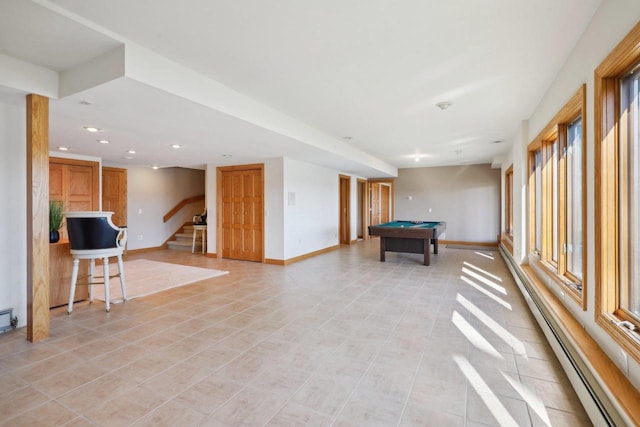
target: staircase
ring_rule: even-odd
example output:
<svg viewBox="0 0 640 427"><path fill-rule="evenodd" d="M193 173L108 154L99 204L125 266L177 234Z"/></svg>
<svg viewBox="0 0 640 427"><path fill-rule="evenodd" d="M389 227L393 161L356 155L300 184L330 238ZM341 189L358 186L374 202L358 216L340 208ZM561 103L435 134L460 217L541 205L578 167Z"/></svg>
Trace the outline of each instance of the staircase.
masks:
<svg viewBox="0 0 640 427"><path fill-rule="evenodd" d="M185 225L182 229L182 231L177 233L174 235L175 239L167 242L168 246L168 249L176 250L189 251L189 253L192 249L193 235L193 225ZM195 253L202 253L202 243L201 238L199 233L198 235L198 239L196 239L195 249Z"/></svg>

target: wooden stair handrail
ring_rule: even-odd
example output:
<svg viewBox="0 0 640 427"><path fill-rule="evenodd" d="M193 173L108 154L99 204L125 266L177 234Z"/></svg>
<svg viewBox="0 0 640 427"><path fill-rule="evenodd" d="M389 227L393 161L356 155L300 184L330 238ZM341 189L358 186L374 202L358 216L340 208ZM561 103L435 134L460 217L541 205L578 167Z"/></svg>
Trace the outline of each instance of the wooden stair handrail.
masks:
<svg viewBox="0 0 640 427"><path fill-rule="evenodd" d="M165 214L163 218L163 222L166 223L170 219L181 209L185 206L192 203L205 200L205 194L196 196L184 199L181 201L173 208L166 214Z"/></svg>

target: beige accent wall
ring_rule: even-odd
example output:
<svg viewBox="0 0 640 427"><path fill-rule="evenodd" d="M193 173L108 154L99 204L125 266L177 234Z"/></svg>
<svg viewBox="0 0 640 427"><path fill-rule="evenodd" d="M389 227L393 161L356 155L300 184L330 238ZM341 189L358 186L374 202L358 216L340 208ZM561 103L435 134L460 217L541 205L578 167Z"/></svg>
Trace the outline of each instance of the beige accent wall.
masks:
<svg viewBox="0 0 640 427"><path fill-rule="evenodd" d="M398 177L395 186L395 220L418 220L447 221L446 240L473 242L496 242L500 227L501 169L493 169L488 165L476 165L399 169Z"/></svg>

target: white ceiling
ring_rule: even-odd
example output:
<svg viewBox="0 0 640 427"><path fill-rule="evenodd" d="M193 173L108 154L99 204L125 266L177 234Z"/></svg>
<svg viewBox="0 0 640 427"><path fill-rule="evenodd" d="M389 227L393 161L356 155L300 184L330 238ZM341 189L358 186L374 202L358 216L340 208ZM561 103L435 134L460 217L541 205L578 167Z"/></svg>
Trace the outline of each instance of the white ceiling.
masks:
<svg viewBox="0 0 640 427"><path fill-rule="evenodd" d="M0 53L62 74L120 46L139 46L236 92L238 99L249 99L264 111L276 110L287 126L270 126L267 118L231 113L232 107L210 107L223 101L203 102L126 75L51 102L51 146L67 145L72 153L99 156L107 163L199 167L206 163L223 164L260 161L272 157L287 156L370 177L394 174L389 171L395 168L499 162L522 119L529 118L599 5L601 0L396 0L281 0L277 1L165 0L0 0ZM90 124L104 129L98 134L89 134L81 128ZM453 104L443 112L434 105L442 100ZM131 160L122 159L130 148L137 151ZM171 150L170 143L183 144L182 150ZM109 145L97 144L96 139L109 139Z"/></svg>

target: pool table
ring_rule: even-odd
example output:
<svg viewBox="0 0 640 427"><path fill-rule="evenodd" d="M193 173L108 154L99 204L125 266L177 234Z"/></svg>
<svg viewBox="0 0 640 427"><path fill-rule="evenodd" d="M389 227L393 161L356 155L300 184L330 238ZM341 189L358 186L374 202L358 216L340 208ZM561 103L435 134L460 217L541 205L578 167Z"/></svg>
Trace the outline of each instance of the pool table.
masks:
<svg viewBox="0 0 640 427"><path fill-rule="evenodd" d="M369 226L369 234L372 236L380 236L380 261L385 262L385 251L397 252L418 253L424 254L424 265L430 265L430 243L433 242L434 250L434 254L438 254L438 238L446 229L446 222L440 221L436 222L420 221L391 221L393 222L384 223L373 226Z"/></svg>

